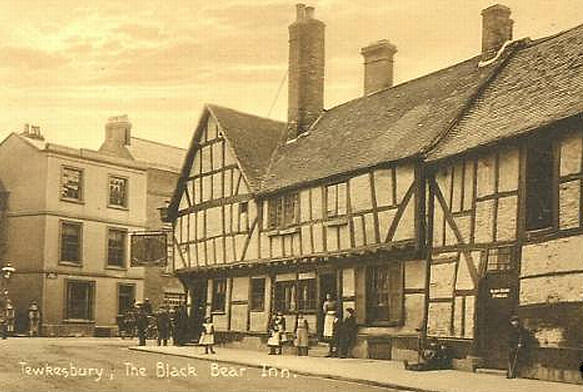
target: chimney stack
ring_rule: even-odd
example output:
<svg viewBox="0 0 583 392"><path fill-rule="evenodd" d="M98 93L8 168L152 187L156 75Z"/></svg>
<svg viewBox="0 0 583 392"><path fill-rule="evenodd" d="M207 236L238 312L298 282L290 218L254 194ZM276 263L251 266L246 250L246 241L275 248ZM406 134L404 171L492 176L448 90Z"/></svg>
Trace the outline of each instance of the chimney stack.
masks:
<svg viewBox="0 0 583 392"><path fill-rule="evenodd" d="M364 65L365 69L364 80L364 95L368 95L375 92L393 86L393 62L394 55L397 51L396 47L387 40L383 39L369 45L361 49L361 53L364 58Z"/></svg>
<svg viewBox="0 0 583 392"><path fill-rule="evenodd" d="M106 133L105 139L105 143L111 143L116 144L122 146L126 145L130 145L132 124L130 123L127 115L122 115L120 116L115 116L109 117L105 127Z"/></svg>
<svg viewBox="0 0 583 392"><path fill-rule="evenodd" d="M325 41L324 36L325 24L314 18L314 7L307 7L303 4L296 4L296 20L289 27L289 59L288 112L288 140L294 139L302 133L306 132L323 111L325 51Z"/></svg>
<svg viewBox="0 0 583 392"><path fill-rule="evenodd" d="M28 138L33 139L44 141L44 137L41 132L40 126L37 126L26 123L24 126L23 132L20 134Z"/></svg>
<svg viewBox="0 0 583 392"><path fill-rule="evenodd" d="M511 9L501 4L496 4L481 11L482 19L482 57L484 61L493 58L506 41L512 40L513 34L513 25L514 21L510 19Z"/></svg>
<svg viewBox="0 0 583 392"><path fill-rule="evenodd" d="M100 152L128 159L133 159L127 147L131 144L131 131L132 125L127 115L122 115L120 116L114 116L109 118L105 126L105 139L98 152Z"/></svg>

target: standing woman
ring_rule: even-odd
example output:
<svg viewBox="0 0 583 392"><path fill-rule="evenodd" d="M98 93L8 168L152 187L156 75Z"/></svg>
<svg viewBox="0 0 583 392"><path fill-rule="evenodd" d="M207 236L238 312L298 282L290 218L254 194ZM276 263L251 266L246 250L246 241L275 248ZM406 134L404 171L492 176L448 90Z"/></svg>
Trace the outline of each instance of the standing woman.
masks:
<svg viewBox="0 0 583 392"><path fill-rule="evenodd" d="M205 347L205 354L212 353L210 354L215 354L213 347L215 343L214 332L214 326L212 322L212 317L206 317L202 326L202 332L199 340L199 344Z"/></svg>
<svg viewBox="0 0 583 392"><path fill-rule="evenodd" d="M337 304L330 293L327 293L325 302L323 303L324 323L323 336L324 340L329 341L329 349L328 356L333 356L335 352L334 337L334 333L335 321L337 318Z"/></svg>
<svg viewBox="0 0 583 392"><path fill-rule="evenodd" d="M303 313L299 312L297 316L296 323L295 332L295 341L297 349L297 356L308 356L309 338L309 326L307 320L304 318Z"/></svg>
<svg viewBox="0 0 583 392"><path fill-rule="evenodd" d="M280 325L278 321L278 315L273 315L269 323L268 331L269 335L268 339L267 344L269 348L269 352L268 355L273 355L281 353L281 334Z"/></svg>

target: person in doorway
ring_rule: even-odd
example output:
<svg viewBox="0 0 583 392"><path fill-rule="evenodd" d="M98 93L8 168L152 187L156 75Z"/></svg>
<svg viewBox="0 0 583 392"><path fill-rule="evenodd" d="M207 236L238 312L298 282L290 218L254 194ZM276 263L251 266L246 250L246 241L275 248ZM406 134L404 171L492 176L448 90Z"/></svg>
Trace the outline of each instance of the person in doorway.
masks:
<svg viewBox="0 0 583 392"><path fill-rule="evenodd" d="M326 298L323 304L322 308L324 316L323 329L323 339L329 343L329 351L327 356L334 356L336 352L335 350L334 337L334 330L335 326L338 322L337 313L337 302L335 301L330 293L326 293Z"/></svg>
<svg viewBox="0 0 583 392"><path fill-rule="evenodd" d="M339 333L339 354L341 358L351 357L352 346L353 347L356 340L357 333L358 329L355 314L355 310L352 308L346 308L347 315L342 322Z"/></svg>
<svg viewBox="0 0 583 392"><path fill-rule="evenodd" d="M202 326L202 332L199 340L199 344L205 347L205 354L209 354L209 350L211 354L215 354L214 347L215 342L214 331L214 326L212 322L212 317L206 317Z"/></svg>
<svg viewBox="0 0 583 392"><path fill-rule="evenodd" d="M309 328L308 321L304 318L303 313L299 312L297 316L295 329L294 333L295 337L294 341L297 348L297 356L308 356L309 340Z"/></svg>
<svg viewBox="0 0 583 392"><path fill-rule="evenodd" d="M524 361L527 348L527 344L529 337L529 333L527 329L522 326L518 316L515 315L510 318L510 328L508 336L508 345L509 349L508 354L508 363L507 378L516 378L520 373L520 366Z"/></svg>
<svg viewBox="0 0 583 392"><path fill-rule="evenodd" d="M272 355L281 354L282 349L281 344L281 326L279 322L278 323L278 318L277 314L272 316L271 320L270 320L268 329L269 337L267 342L268 348L269 346L269 351L268 355Z"/></svg>
<svg viewBox="0 0 583 392"><path fill-rule="evenodd" d="M158 346L162 345L166 347L168 342L170 331L170 318L168 313L165 308L161 308L157 313L156 324L157 322L157 342Z"/></svg>
<svg viewBox="0 0 583 392"><path fill-rule="evenodd" d="M141 304L137 304L138 310L136 316L136 324L138 339L138 346L146 346L146 332L148 325L148 320L147 315L144 310Z"/></svg>
<svg viewBox="0 0 583 392"><path fill-rule="evenodd" d="M28 309L29 332L29 336L39 336L40 313L40 310L36 301L32 301Z"/></svg>

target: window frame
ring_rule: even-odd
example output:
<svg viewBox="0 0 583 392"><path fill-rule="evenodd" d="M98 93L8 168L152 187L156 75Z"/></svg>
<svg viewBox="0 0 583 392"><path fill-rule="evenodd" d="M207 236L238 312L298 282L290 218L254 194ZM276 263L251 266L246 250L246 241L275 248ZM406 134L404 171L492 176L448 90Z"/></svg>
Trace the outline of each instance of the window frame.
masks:
<svg viewBox="0 0 583 392"><path fill-rule="evenodd" d="M85 172L84 168L81 168L69 165L61 165L60 188L60 192L59 198L61 201L77 203L84 203L85 189ZM67 170L77 171L80 175L79 186L79 198L68 197L63 195L64 181L64 175Z"/></svg>
<svg viewBox="0 0 583 392"><path fill-rule="evenodd" d="M315 313L318 309L317 287L316 278L302 279L298 279L296 286L296 303L297 311L304 313ZM302 298L300 294L303 288L303 287L307 287L308 297L312 296L306 300Z"/></svg>
<svg viewBox="0 0 583 392"><path fill-rule="evenodd" d="M267 216L268 228L271 230L284 229L296 226L300 224L300 200L299 191L294 191L272 197L267 200L268 206L268 212Z"/></svg>
<svg viewBox="0 0 583 392"><path fill-rule="evenodd" d="M348 194L348 181L341 181L334 183L325 185L325 214L326 218L339 218L347 216ZM329 202L331 195L335 195L335 205L333 210L329 210ZM341 209L341 202L340 198L341 194L339 191L339 186L343 186L344 190L343 194L344 196L344 204Z"/></svg>
<svg viewBox="0 0 583 392"><path fill-rule="evenodd" d="M74 266L81 266L83 262L83 222L74 221L66 220L59 220L59 235L58 239L59 247L59 264ZM74 226L78 228L77 260L74 261L70 260L63 260L64 248L63 243L64 227L65 225Z"/></svg>
<svg viewBox="0 0 583 392"><path fill-rule="evenodd" d="M126 309L122 311L121 308L121 300L120 302L121 296L121 288L124 287L130 287L132 291L131 290L131 294L128 309L131 308L131 305L136 298L136 284L132 283L127 283L123 282L117 284L117 314L119 315L123 315Z"/></svg>
<svg viewBox="0 0 583 392"><path fill-rule="evenodd" d="M227 278L216 278L212 280L212 294L211 309L211 313L216 314L226 314L227 296L227 289L228 291L227 282ZM219 296L217 295L220 291L217 290L220 286L221 283L225 289L220 292L220 295L221 301L218 301Z"/></svg>
<svg viewBox="0 0 583 392"><path fill-rule="evenodd" d="M129 177L121 175L113 174L109 174L107 184L107 204L108 208L121 209L125 210L129 209L129 192L130 184ZM111 202L111 183L113 179L123 180L125 185L125 195L124 199L123 204L115 204Z"/></svg>
<svg viewBox="0 0 583 392"><path fill-rule="evenodd" d="M266 278L264 277L250 277L249 302L249 308L250 312L265 312L265 300ZM261 294L256 286L256 282L261 282ZM261 298L259 302L257 302L257 298Z"/></svg>
<svg viewBox="0 0 583 392"><path fill-rule="evenodd" d="M95 321L96 284L95 280L68 279L65 279L64 292L65 299L64 302L64 321L76 323L94 323ZM87 297L87 307L88 318L83 318L71 317L70 311L72 307L70 301L70 289L71 285L84 285L88 288Z"/></svg>
<svg viewBox="0 0 583 392"><path fill-rule="evenodd" d="M540 232L546 232L557 228L558 224L558 189L557 182L559 174L557 170L558 164L557 143L551 136L543 136L541 137L534 137L527 141L525 148L524 191L524 228L527 233ZM540 201L540 196L533 199L533 195L541 195L541 188L548 192L547 197L548 209L542 222L531 222L532 218L532 205L535 200ZM540 173L542 159L540 158L546 155L546 165L545 167L548 171L548 178L542 179L534 175L529 179L529 173L533 172ZM538 150L533 161L540 163L534 167L529 166L529 157L532 150ZM543 186L539 185L545 180Z"/></svg>
<svg viewBox="0 0 583 392"><path fill-rule="evenodd" d="M106 253L105 264L107 269L127 269L128 261L128 231L126 228L114 227L106 227L106 242L105 240ZM117 264L112 264L110 261L110 233L114 232L123 233L122 261L121 265Z"/></svg>
<svg viewBox="0 0 583 392"><path fill-rule="evenodd" d="M369 325L388 326L393 326L402 325L404 318L404 313L403 309L404 305L404 263L401 261L391 261L390 263L376 264L368 265L365 269L366 311L366 320ZM385 300L386 302L386 313L383 318L378 316L380 306L371 304L372 300L371 291L378 292L378 288L372 286L372 274L381 270L386 270L385 274L387 287ZM397 270L398 276L394 279L399 283L395 290L391 285L391 274ZM398 304L394 303L393 298L394 295L398 300Z"/></svg>

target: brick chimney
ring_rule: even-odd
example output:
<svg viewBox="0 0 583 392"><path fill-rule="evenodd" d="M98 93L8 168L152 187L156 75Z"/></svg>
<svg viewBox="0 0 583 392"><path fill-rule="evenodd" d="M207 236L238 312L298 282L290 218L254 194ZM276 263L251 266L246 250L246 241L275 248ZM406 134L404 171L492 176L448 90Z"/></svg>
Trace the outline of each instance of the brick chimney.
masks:
<svg viewBox="0 0 583 392"><path fill-rule="evenodd" d="M303 4L296 4L296 20L289 27L289 65L288 108L288 140L294 139L302 133L308 130L313 123L319 117L323 110L324 85L325 47L325 24L314 18L314 7L307 7Z"/></svg>
<svg viewBox="0 0 583 392"><path fill-rule="evenodd" d="M99 151L113 155L120 156L126 158L132 159L131 155L126 147L130 145L131 141L131 131L132 125L127 115L122 115L120 116L113 116L109 118L105 126L105 139Z"/></svg>
<svg viewBox="0 0 583 392"><path fill-rule="evenodd" d="M397 51L396 47L387 40L383 39L369 45L361 49L361 53L364 58L364 95L368 95L375 92L393 86L393 59L394 55Z"/></svg>
<svg viewBox="0 0 583 392"><path fill-rule="evenodd" d="M513 34L513 25L514 21L510 19L511 9L501 4L496 4L481 11L482 19L482 56L483 60L487 60L493 58L506 41L512 40Z"/></svg>

